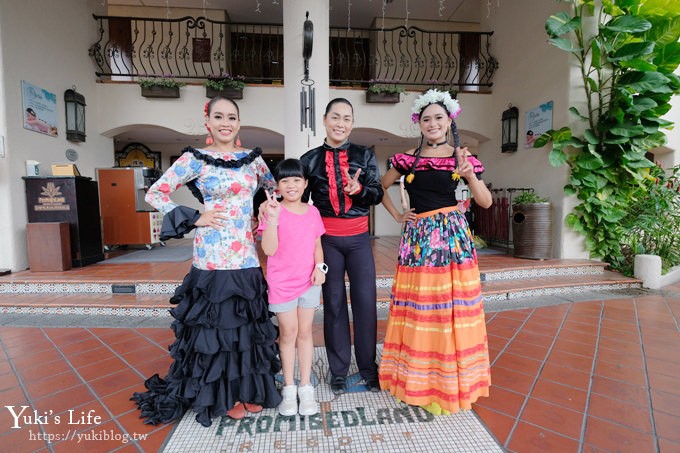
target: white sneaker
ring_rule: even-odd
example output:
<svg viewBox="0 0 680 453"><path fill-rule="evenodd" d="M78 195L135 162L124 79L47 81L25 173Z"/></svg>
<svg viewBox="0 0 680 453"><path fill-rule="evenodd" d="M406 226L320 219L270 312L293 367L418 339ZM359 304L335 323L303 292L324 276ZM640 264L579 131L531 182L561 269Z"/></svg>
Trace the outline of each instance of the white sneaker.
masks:
<svg viewBox="0 0 680 453"><path fill-rule="evenodd" d="M297 389L300 402L299 410L299 414L304 416L308 416L316 414L319 412L319 406L315 399L315 391L314 387L310 384L303 386L301 386Z"/></svg>
<svg viewBox="0 0 680 453"><path fill-rule="evenodd" d="M278 407L279 415L286 416L292 416L296 415L298 411L297 392L298 389L296 385L284 386L282 393L283 400Z"/></svg>

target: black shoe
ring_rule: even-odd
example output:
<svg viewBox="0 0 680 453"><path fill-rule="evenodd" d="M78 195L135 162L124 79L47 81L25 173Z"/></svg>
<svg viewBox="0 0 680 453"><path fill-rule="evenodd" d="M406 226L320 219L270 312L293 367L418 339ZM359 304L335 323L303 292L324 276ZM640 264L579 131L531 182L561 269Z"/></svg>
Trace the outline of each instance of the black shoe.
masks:
<svg viewBox="0 0 680 453"><path fill-rule="evenodd" d="M381 390L379 379L376 377L373 378L367 379L366 378L365 382L368 389L372 392L380 392Z"/></svg>
<svg viewBox="0 0 680 453"><path fill-rule="evenodd" d="M330 385L332 392L336 395L340 395L346 393L346 378L343 376L332 376L331 380Z"/></svg>

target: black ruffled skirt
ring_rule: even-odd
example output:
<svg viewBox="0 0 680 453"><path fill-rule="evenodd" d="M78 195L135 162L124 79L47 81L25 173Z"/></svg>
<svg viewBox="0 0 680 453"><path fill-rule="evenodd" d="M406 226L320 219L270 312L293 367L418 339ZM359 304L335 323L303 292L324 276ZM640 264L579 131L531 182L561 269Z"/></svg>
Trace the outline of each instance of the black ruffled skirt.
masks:
<svg viewBox="0 0 680 453"><path fill-rule="evenodd" d="M134 394L131 399L137 403L146 424L167 423L182 417L185 411L191 407L196 414L196 421L206 427L211 425L213 418L224 415L237 401L258 404L269 408L278 406L282 399L273 378L281 369L276 342L277 330L270 320L264 277L260 268L206 271L193 267L170 301L177 306L169 311L175 319L172 324L176 339L169 349L173 362L164 380L156 374L144 382L148 392Z"/></svg>

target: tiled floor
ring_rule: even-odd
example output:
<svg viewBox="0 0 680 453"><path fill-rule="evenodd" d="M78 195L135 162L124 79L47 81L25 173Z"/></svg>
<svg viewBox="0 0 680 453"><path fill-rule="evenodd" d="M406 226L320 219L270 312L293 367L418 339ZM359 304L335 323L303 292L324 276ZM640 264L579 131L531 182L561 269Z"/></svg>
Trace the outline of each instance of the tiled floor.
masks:
<svg viewBox="0 0 680 453"><path fill-rule="evenodd" d="M585 451L680 452L680 284L663 294L577 303L487 314L493 386L490 398L481 399L473 408L504 447L512 452ZM133 391L142 389L143 378L157 372L163 374L170 363L166 348L173 337L169 329L100 328L35 328L1 327L0 332L0 401L17 409L26 404L40 415L49 414L44 425L31 425L21 419L21 429L12 429L13 419L9 410L0 411L0 445L12 445L12 451L46 450L47 444L36 435L74 436L73 440L57 441L50 447L52 451L79 451L86 449L101 451L157 451L171 431L171 426L143 426L129 397ZM72 424L67 421L70 409L75 420L90 413L100 417L99 423ZM115 439L125 435L148 434L147 438L131 446ZM99 435L98 440L82 439L79 445L77 433ZM317 325L314 343L322 345L321 325ZM381 336L385 328L384 321L380 323Z"/></svg>
<svg viewBox="0 0 680 453"><path fill-rule="evenodd" d="M473 408L504 447L511 452L572 452L583 451L680 452L680 283L658 292L636 297L590 301L486 314L492 363L492 396L480 400ZM143 390L142 381L154 373L165 374L170 362L166 349L173 337L169 328L0 327L0 451L158 451L172 430L172 426L144 426L128 397L134 391ZM79 282L84 277L99 281L111 278L167 278L166 272L177 272L179 279L186 271L186 263L150 263L135 269L123 264L115 273L109 266L75 268ZM59 303L60 298L69 297L73 303L93 304L114 296L11 295L27 304ZM488 254L487 269L518 265L512 258ZM393 264L393 256L387 247L376 254L376 260L385 271ZM323 345L322 325L315 325L315 345ZM29 272L12 274L12 278L39 278ZM148 296L149 302L167 304L164 297ZM17 423L6 406L18 413L26 406ZM115 295L123 305L135 296ZM127 442L133 436L146 435L146 439ZM53 278L72 278L71 271ZM381 340L386 321L379 321Z"/></svg>

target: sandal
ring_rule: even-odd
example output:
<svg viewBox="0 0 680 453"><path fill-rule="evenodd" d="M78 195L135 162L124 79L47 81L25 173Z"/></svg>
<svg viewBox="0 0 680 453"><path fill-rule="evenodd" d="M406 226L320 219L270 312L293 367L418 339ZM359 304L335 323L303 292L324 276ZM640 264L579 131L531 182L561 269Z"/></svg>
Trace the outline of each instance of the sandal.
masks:
<svg viewBox="0 0 680 453"><path fill-rule="evenodd" d="M227 411L226 415L231 418L237 420L243 419L246 415L246 411L244 405L239 402L237 402L233 407L233 408Z"/></svg>
<svg viewBox="0 0 680 453"><path fill-rule="evenodd" d="M263 406L256 404L248 403L244 403L245 409L249 412L254 413L258 413L262 411L263 410Z"/></svg>

